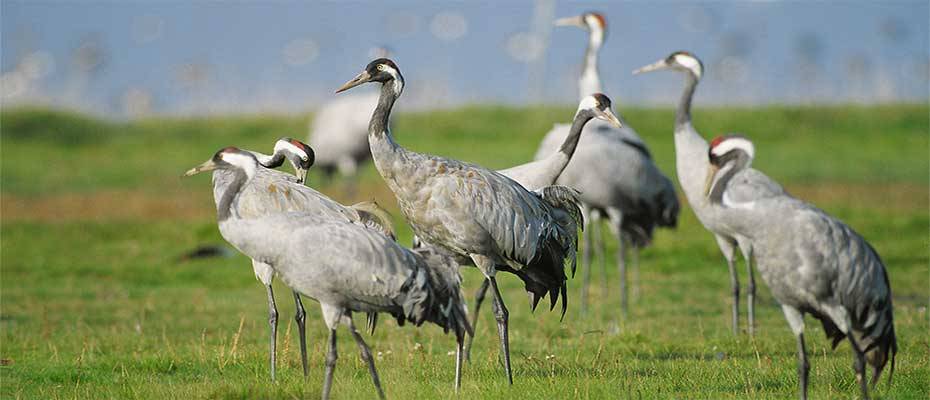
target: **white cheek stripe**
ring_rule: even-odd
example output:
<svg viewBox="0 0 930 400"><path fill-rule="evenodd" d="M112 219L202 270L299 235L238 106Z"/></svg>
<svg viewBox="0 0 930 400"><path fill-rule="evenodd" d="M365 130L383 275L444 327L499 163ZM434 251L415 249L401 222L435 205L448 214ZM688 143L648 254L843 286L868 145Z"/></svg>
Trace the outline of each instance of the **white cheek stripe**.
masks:
<svg viewBox="0 0 930 400"><path fill-rule="evenodd" d="M733 137L724 140L711 150L715 156L721 156L733 150L738 149L745 151L748 155L750 159L754 159L754 146L752 142L746 139L738 137Z"/></svg>
<svg viewBox="0 0 930 400"><path fill-rule="evenodd" d="M245 171L246 175L250 177L254 176L256 169L256 160L252 157L237 153L223 153L222 158L224 161L237 167L241 168Z"/></svg>
<svg viewBox="0 0 930 400"><path fill-rule="evenodd" d="M286 151L298 155L302 160L307 158L306 152L304 150L285 140L279 140L274 148L274 152L277 153L280 151Z"/></svg>
<svg viewBox="0 0 930 400"><path fill-rule="evenodd" d="M702 70L699 62L695 58L681 54L679 54L674 57L678 63L692 71L699 79L702 75Z"/></svg>
<svg viewBox="0 0 930 400"><path fill-rule="evenodd" d="M596 108L597 104L597 100L592 96L586 96L580 103L578 108L577 111L580 111L584 109L591 109Z"/></svg>
<svg viewBox="0 0 930 400"><path fill-rule="evenodd" d="M397 70L387 65L384 65L385 71L390 74L393 78L393 89L396 94L400 94L402 92L404 84L400 78Z"/></svg>

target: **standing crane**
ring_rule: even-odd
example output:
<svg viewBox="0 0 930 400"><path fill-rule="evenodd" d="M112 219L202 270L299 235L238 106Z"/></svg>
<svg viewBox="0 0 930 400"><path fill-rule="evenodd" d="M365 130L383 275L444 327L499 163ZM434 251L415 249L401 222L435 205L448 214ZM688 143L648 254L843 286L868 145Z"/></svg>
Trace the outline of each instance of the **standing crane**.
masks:
<svg viewBox="0 0 930 400"><path fill-rule="evenodd" d="M373 229L382 231L389 236L393 235L390 222L384 219L366 204L347 207L308 187L300 185L304 180L308 169L313 165L314 153L310 146L289 137L277 140L272 156L250 151L261 165L254 180L255 185L247 187L234 205L238 214L243 218L252 218L290 211L303 211L327 218L359 222ZM278 315L273 293L272 282L275 274L271 266L253 258L252 263L255 276L266 288L269 307L270 341L270 369L272 381L276 375L276 338ZM306 314L298 293L294 292L296 311L295 318L300 339L301 359L304 375L308 374L305 325ZM233 174L226 170L216 170L213 175L214 196L218 205L221 198L222 189L230 184ZM297 177L271 169L281 166L287 159L295 169Z"/></svg>
<svg viewBox="0 0 930 400"><path fill-rule="evenodd" d="M585 221L591 221L592 227L585 236L582 257L583 272L582 293L582 308L586 308L593 248L602 257L605 252L599 222L604 214L608 218L611 231L618 240L617 265L620 276L621 311L625 315L628 309L627 274L624 242L629 243L634 257L634 277L638 275L638 250L650 244L655 226L676 227L679 208L678 199L670 179L663 174L656 165L647 146L631 127L623 121L622 128L596 121L587 125L574 156L555 183L574 188L581 192ZM579 86L580 98L602 91L598 68L598 54L606 36L606 19L602 14L590 12L579 16L559 19L554 23L558 26L577 26L588 30L588 40ZM536 154L536 160L551 156L570 133L569 125L558 124L546 134Z"/></svg>
<svg viewBox="0 0 930 400"><path fill-rule="evenodd" d="M597 118L608 122L619 128L621 123L611 110L611 101L606 95L598 93L586 97L581 101L577 110L569 133L557 151L544 158L506 169L497 172L514 180L528 190L534 191L543 189L554 184L571 159L576 149L584 127L591 120ZM489 280L484 280L478 290L475 297L475 310L472 322L473 329L477 324L480 309L489 287ZM470 351L474 336L470 336L465 349L466 357L470 359Z"/></svg>
<svg viewBox="0 0 930 400"><path fill-rule="evenodd" d="M686 85L678 105L674 131L674 141L676 156L676 168L679 182L691 207L698 219L714 236L718 245L726 260L729 273L733 299L732 308L732 328L735 335L739 333L739 307L740 287L735 264L735 252L738 246L746 262L746 270L748 277L747 299L748 317L748 333L753 336L755 326L754 309L756 288L751 259L751 244L747 241L740 241L719 227L715 215L709 211L709 206L702 193L704 180L709 166L707 159L708 144L695 129L691 120L691 103L696 87L704 73L703 63L693 54L683 51L677 51L654 63L635 70L634 74L664 69L670 69L683 72L686 78ZM759 190L752 192L758 195L778 195L784 192L781 186L759 173L750 172Z"/></svg>
<svg viewBox="0 0 930 400"><path fill-rule="evenodd" d="M864 372L866 362L873 368L872 381L873 388L889 358L893 375L897 344L893 322L892 295L886 268L874 248L849 226L814 206L785 194L770 196L765 186L763 196L752 192L760 187L746 174L756 152L751 141L742 136L725 136L712 141L708 155L709 165L704 192L712 214L736 234L751 242L752 254L763 280L779 303L798 344L798 370L801 400L806 399L809 368L804 339L804 315L809 314L820 321L834 348L844 339L848 339L855 354L854 368L863 398L868 399L867 381Z"/></svg>
<svg viewBox="0 0 930 400"><path fill-rule="evenodd" d="M572 190L560 187L548 187L536 192L529 192L518 183L492 170L453 159L417 153L404 148L395 141L388 125L391 109L404 88L404 80L397 65L389 59L381 58L370 62L362 72L338 89L338 93L368 82L381 82L380 99L370 122L368 138L375 166L394 194L401 210L417 236L427 243L440 246L460 256L469 258L486 277L492 290L494 311L508 383L513 383L509 351L508 313L495 278L497 270L512 272L522 279L534 305L543 297L549 295L552 308L561 292L563 316L567 305L565 263L570 260L573 271L580 213Z"/></svg>
<svg viewBox="0 0 930 400"><path fill-rule="evenodd" d="M330 332L322 397L329 398L337 356L336 327L341 323L347 326L359 348L380 398L385 398L370 350L352 322L352 312L378 313L383 312L392 315L401 324L410 322L418 326L428 321L455 333L457 342L455 389L460 387L464 335L473 333L467 321L466 306L460 290L460 277L453 259L437 254L422 254L405 249L388 236L347 219L326 218L318 214L303 212L284 212L244 219L236 206L252 187L264 188L265 182L258 181L262 168L252 154L229 146L217 152L211 159L188 171L186 175L209 171L221 171L230 178L228 183L218 188L217 217L221 235L242 253L271 266L287 285L296 291L320 302L324 320ZM301 186L290 185L295 191Z"/></svg>

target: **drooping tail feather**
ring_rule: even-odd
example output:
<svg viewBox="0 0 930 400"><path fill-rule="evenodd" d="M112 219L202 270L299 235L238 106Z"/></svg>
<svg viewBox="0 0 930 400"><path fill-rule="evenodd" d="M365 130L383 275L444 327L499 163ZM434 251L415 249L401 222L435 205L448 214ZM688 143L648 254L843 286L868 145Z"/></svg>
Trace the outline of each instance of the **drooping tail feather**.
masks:
<svg viewBox="0 0 930 400"><path fill-rule="evenodd" d="M458 264L453 255L430 246L426 246L412 250L422 258L423 262L420 270L426 278L426 282L421 288L427 295L416 297L420 304L420 315L415 319L415 323L420 324L426 321L432 322L442 327L447 332L451 329L458 338L464 338L465 334L473 335L472 327L468 321L467 306L461 291L461 277L458 270Z"/></svg>
<svg viewBox="0 0 930 400"><path fill-rule="evenodd" d="M562 317L567 309L567 295L565 267L568 262L573 277L577 266L576 252L578 241L578 230L583 227L583 217L578 191L564 186L548 186L533 192L552 209L553 223L550 230L538 244L532 259L521 268L497 267L508 269L521 279L529 296L532 309L535 310L540 300L549 295L551 311L562 295Z"/></svg>

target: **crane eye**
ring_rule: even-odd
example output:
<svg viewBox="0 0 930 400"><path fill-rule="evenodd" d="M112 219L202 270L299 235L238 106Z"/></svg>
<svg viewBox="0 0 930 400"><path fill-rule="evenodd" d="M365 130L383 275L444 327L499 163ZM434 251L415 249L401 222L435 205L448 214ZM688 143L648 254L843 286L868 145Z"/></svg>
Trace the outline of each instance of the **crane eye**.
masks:
<svg viewBox="0 0 930 400"><path fill-rule="evenodd" d="M378 66L377 64L377 69L381 71L384 71L385 67L383 64L379 64Z"/></svg>

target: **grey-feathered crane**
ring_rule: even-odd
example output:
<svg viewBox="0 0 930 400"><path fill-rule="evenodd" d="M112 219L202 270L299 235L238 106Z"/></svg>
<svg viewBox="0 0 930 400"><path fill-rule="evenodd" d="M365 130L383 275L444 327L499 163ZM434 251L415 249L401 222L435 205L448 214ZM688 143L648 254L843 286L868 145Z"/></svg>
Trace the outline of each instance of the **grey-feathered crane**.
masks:
<svg viewBox="0 0 930 400"><path fill-rule="evenodd" d="M656 166L647 146L631 127L624 122L620 128L595 120L586 126L574 156L556 183L578 189L585 206L585 221L593 223L584 238L582 261L584 272L582 287L582 306L586 307L592 248L602 254L605 244L600 231L600 219L604 214L608 217L610 229L618 240L617 263L620 275L621 309L626 314L628 300L626 278L625 242L629 242L638 265L638 249L650 244L655 226L675 227L680 205L672 182ZM602 91L598 70L598 54L606 36L606 20L602 14L590 12L576 17L563 18L556 21L558 26L580 26L588 31L588 44L584 57L584 63L579 82L580 97L584 97ZM542 159L555 153L570 131L569 125L557 124L544 138L536 154L536 159Z"/></svg>
<svg viewBox="0 0 930 400"><path fill-rule="evenodd" d="M191 173L213 170L221 171L231 179L221 190L217 204L218 225L224 238L241 252L272 267L289 287L320 302L324 318L330 333L322 397L328 398L337 357L336 342L336 329L339 323L346 325L359 347L380 397L384 395L370 350L353 324L352 312L389 313L401 324L411 322L418 326L428 321L454 332L457 340L456 389L460 386L462 355L464 336L472 331L468 324L465 304L460 292L460 277L453 259L441 255L416 253L400 246L387 236L347 219L327 218L318 214L303 212L284 212L243 219L236 206L250 188L265 185L259 180L261 168L250 153L230 147L219 151L209 160L193 169Z"/></svg>
<svg viewBox="0 0 930 400"><path fill-rule="evenodd" d="M337 93L367 82L381 82L381 95L369 127L369 143L376 168L394 194L401 210L417 236L428 244L439 245L458 255L470 258L490 282L507 378L512 383L509 352L508 314L495 279L496 271L503 270L517 274L524 282L534 305L548 294L553 305L561 292L563 299L563 314L565 307L566 275L564 270L566 261L574 262L580 213L571 189L551 186L537 192L530 192L511 179L480 166L442 157L426 155L408 150L396 143L388 127L389 113L404 87L404 79L393 60L375 59L357 76L341 87Z"/></svg>
<svg viewBox="0 0 930 400"><path fill-rule="evenodd" d="M314 153L310 147L299 141L288 138L283 138L276 141L273 155L266 155L256 152L250 152L258 161L262 168L258 169L253 184L245 189L234 205L238 214L243 218L255 218L283 212L296 211L308 212L326 218L359 222L377 230L384 230L386 234L391 235L389 222L383 220L364 205L357 207L347 207L308 187L299 185L305 178L307 170L313 165ZM269 265L253 258L252 262L255 276L266 288L269 306L270 342L270 368L272 380L275 380L276 364L276 336L278 316L271 283L274 277L274 271ZM305 333L305 311L298 294L295 292L296 313L295 317L298 327L303 371L306 377L308 372ZM219 204L223 190L230 184L233 174L226 170L216 170L213 175L214 193L215 201ZM281 165L287 159L295 169L297 177L270 169ZM188 173L198 172L193 170Z"/></svg>
<svg viewBox="0 0 930 400"><path fill-rule="evenodd" d="M884 264L872 246L849 226L812 205L785 194L760 196L750 192L757 187L744 174L752 162L755 152L753 144L743 136L728 136L714 140L709 150L709 165L705 192L710 205L710 212L733 232L750 241L757 267L774 298L781 304L783 312L798 342L800 398L806 400L809 368L804 341L804 314L810 314L821 322L834 348L844 339L849 340L856 357L854 367L863 398L868 398L868 388L864 370L866 362L873 368L872 381L873 386L890 358L892 375L897 346L893 322L892 298L890 284Z"/></svg>
<svg viewBox="0 0 930 400"><path fill-rule="evenodd" d="M676 157L676 169L680 185L699 221L714 234L717 243L726 260L730 276L733 300L732 309L732 328L735 335L739 333L739 299L740 293L739 282L735 265L735 250L739 248L746 262L746 270L748 277L747 304L748 312L748 330L750 335L754 335L754 326L755 281L750 256L752 251L750 243L728 234L725 230L720 228L713 214L708 211L708 203L702 194L704 181L708 167L707 154L708 144L695 129L691 120L691 103L696 87L704 73L703 63L694 55L684 51L678 51L654 63L637 69L634 74L664 69L670 69L683 72L686 78L686 85L678 105L674 130L674 141ZM758 188L751 193L755 196L779 195L784 192L781 186L756 171L750 169L746 173L746 177Z"/></svg>
<svg viewBox="0 0 930 400"><path fill-rule="evenodd" d="M608 122L619 128L621 123L611 110L611 101L605 94L596 93L584 98L580 103L569 132L557 151L544 158L499 171L499 173L512 179L527 189L533 191L543 189L554 184L571 159L577 147L584 126L593 119L597 118ZM475 297L475 310L472 322L472 328L477 325L479 312L489 286L489 281L485 280L479 288ZM471 347L474 336L470 336L466 348L466 356L470 358Z"/></svg>

